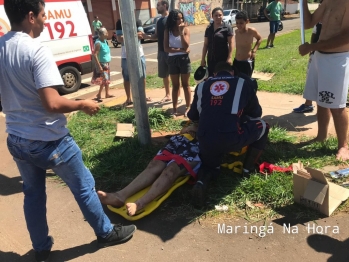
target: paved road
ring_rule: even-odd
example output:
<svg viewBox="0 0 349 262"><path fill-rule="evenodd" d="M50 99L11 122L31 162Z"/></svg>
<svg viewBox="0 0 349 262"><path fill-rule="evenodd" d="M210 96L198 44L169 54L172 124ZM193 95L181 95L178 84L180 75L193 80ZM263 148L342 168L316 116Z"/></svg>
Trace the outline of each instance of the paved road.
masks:
<svg viewBox="0 0 349 262"><path fill-rule="evenodd" d="M201 55L203 43L204 33L207 25L201 25L197 26L190 27L191 31L191 35L190 54L191 61L196 61L201 59ZM147 64L147 74L153 74L157 72L157 42L145 42L143 46ZM117 82L122 79L121 70L121 48L119 47L117 48L111 47L112 62L111 63L111 73L112 75L111 80ZM283 21L284 27L283 33L300 28L300 18L294 18L292 19L288 19ZM259 31L263 38L267 38L269 31L269 26L268 22L263 22L259 23L254 23L250 26L255 27ZM82 89L78 92L85 92L84 88L88 87L91 79L92 74L88 74L83 76L82 82L85 83ZM74 94L75 97L78 94Z"/></svg>

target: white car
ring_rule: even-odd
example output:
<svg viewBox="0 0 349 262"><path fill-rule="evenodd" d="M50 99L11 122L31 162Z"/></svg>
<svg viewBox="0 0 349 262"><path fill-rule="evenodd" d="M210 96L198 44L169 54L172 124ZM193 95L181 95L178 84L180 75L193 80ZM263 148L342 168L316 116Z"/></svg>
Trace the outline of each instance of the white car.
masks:
<svg viewBox="0 0 349 262"><path fill-rule="evenodd" d="M236 23L235 20L235 15L240 11L237 9L230 9L226 10L223 10L223 21L231 25L234 25ZM213 20L211 17L210 22L213 22Z"/></svg>

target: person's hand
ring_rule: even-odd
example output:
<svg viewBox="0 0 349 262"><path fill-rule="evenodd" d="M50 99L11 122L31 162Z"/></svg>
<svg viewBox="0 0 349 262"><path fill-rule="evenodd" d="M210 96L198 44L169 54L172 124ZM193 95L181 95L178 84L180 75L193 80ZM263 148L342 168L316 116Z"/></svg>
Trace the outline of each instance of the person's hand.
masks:
<svg viewBox="0 0 349 262"><path fill-rule="evenodd" d="M207 66L206 65L206 60L202 59L204 60L201 60L201 64L199 64L203 67Z"/></svg>
<svg viewBox="0 0 349 262"><path fill-rule="evenodd" d="M180 34L184 34L184 30L187 25L185 24L187 23L182 22L179 26L179 28Z"/></svg>
<svg viewBox="0 0 349 262"><path fill-rule="evenodd" d="M96 101L88 100L83 100L83 106L81 110L82 111L87 114L91 116L96 114L100 109L100 108Z"/></svg>
<svg viewBox="0 0 349 262"><path fill-rule="evenodd" d="M185 51L185 52L189 54L190 52L189 46Z"/></svg>
<svg viewBox="0 0 349 262"><path fill-rule="evenodd" d="M230 57L225 61L231 65L232 63L232 58Z"/></svg>
<svg viewBox="0 0 349 262"><path fill-rule="evenodd" d="M193 132L197 132L198 126L195 124L191 125L190 125L182 128L182 131L181 129L180 134L183 134Z"/></svg>
<svg viewBox="0 0 349 262"><path fill-rule="evenodd" d="M255 58L256 52L252 51L251 52L250 60L254 60Z"/></svg>
<svg viewBox="0 0 349 262"><path fill-rule="evenodd" d="M299 46L299 53L302 57L303 56L311 52L312 51L313 51L310 44L307 42Z"/></svg>
<svg viewBox="0 0 349 262"><path fill-rule="evenodd" d="M141 40L143 39L143 35L144 33L140 31L138 32L137 33L138 39Z"/></svg>
<svg viewBox="0 0 349 262"><path fill-rule="evenodd" d="M150 38L146 33L142 32L142 39L146 39Z"/></svg>

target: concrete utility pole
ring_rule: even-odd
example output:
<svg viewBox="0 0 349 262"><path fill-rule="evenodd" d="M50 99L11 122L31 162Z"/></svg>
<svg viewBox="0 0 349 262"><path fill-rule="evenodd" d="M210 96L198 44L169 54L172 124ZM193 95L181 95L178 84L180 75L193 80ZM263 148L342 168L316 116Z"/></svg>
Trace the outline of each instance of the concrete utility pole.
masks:
<svg viewBox="0 0 349 262"><path fill-rule="evenodd" d="M176 9L175 6L175 0L169 0L170 4L169 12L170 11Z"/></svg>
<svg viewBox="0 0 349 262"><path fill-rule="evenodd" d="M151 134L148 116L148 110L147 108L144 81L144 76L142 76L142 70L140 57L139 50L139 41L137 36L134 1L119 1L119 6L124 39L124 43L126 48L128 69L130 78L132 96L133 98L138 136L139 140L142 145L147 145L151 143Z"/></svg>

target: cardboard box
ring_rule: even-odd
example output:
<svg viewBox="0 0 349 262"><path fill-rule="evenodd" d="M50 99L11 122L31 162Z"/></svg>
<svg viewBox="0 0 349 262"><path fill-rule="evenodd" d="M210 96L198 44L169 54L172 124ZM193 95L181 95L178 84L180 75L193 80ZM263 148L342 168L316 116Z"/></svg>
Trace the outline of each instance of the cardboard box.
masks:
<svg viewBox="0 0 349 262"><path fill-rule="evenodd" d="M349 190L343 187L327 181L327 180L322 172L318 170L310 168L304 168L302 163L293 163L293 187L294 201L316 210L317 210L327 216L331 215L339 205L349 197Z"/></svg>
<svg viewBox="0 0 349 262"><path fill-rule="evenodd" d="M134 128L132 124L117 123L117 128L116 126L117 131L115 135L117 137L132 137L134 132Z"/></svg>

